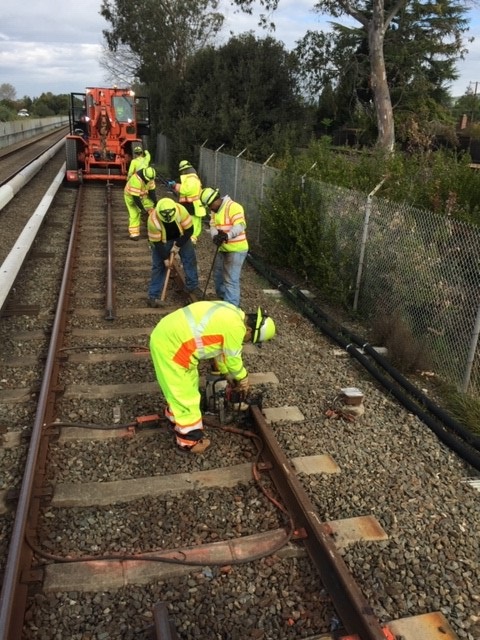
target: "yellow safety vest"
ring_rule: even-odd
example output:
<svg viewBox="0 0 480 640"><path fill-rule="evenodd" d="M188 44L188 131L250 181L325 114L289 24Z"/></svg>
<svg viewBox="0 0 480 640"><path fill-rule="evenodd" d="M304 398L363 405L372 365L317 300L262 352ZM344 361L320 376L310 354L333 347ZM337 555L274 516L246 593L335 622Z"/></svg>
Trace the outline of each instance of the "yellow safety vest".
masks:
<svg viewBox="0 0 480 640"><path fill-rule="evenodd" d="M200 195L202 188L201 181L196 173L181 175L180 178L180 183L175 189L178 193L179 203L193 203L195 215L198 217L203 217L207 214L205 208L200 200Z"/></svg>
<svg viewBox="0 0 480 640"><path fill-rule="evenodd" d="M151 161L151 155L149 151L145 150L143 156L136 157L132 159L129 166L128 171L127 177L129 178L135 173L141 169L149 166Z"/></svg>
<svg viewBox="0 0 480 640"><path fill-rule="evenodd" d="M229 196L225 196L221 206L217 212L211 211L211 218L210 223L211 227L215 227L218 231L222 230L228 233L235 224L242 224L246 229L246 223L243 206L232 200ZM241 252L248 251L249 247L245 231L234 238L230 239L225 243L220 246L220 251L229 252Z"/></svg>
<svg viewBox="0 0 480 640"><path fill-rule="evenodd" d="M138 196L142 198L146 197L148 194L148 192L156 188L155 181L150 179L148 182L144 182L136 172L128 180L125 186L124 190L125 194L133 196Z"/></svg>

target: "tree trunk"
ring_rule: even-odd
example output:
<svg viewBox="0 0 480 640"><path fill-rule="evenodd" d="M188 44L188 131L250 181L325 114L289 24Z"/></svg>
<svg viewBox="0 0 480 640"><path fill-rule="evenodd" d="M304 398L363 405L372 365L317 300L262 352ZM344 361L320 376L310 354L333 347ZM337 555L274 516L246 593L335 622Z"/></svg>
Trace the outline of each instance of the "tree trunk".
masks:
<svg viewBox="0 0 480 640"><path fill-rule="evenodd" d="M369 22L368 29L369 54L371 69L371 88L373 93L378 129L377 146L388 153L392 153L394 149L395 137L393 111L386 73L383 47L384 39L383 0L374 0L373 13L372 18Z"/></svg>

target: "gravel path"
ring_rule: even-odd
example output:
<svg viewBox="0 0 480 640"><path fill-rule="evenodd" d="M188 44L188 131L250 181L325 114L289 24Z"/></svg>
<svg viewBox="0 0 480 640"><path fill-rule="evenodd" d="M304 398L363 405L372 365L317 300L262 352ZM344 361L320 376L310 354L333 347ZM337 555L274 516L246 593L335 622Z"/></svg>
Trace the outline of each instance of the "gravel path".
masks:
<svg viewBox="0 0 480 640"><path fill-rule="evenodd" d="M460 639L480 640L480 495L465 482L473 471L436 439L431 431L380 389L359 364L348 357L334 355L335 346L288 304L262 290L271 288L246 264L243 271L242 304L246 312L263 305L277 322L278 337L253 355L244 354L249 372L275 372L279 385L261 385L264 407L298 406L305 419L294 423L284 420L271 426L288 457L329 453L340 467L340 474L301 476L308 493L324 521L373 514L390 537L383 543L353 545L343 557L381 621L441 610ZM209 568L142 589L127 587L114 593L38 595L32 605L26 630L27 638L88 640L148 638L153 606L158 600L167 601L180 639L279 640L309 637L328 620L331 628L336 626L318 593L318 582L303 559L266 558L257 566ZM65 540L65 550L136 548L136 537L168 545L180 536L182 543L203 535L207 540L221 523L232 535L277 526L276 515L246 486L225 493L224 506L213 515L204 509L216 496L189 496L183 501L150 499L146 509L152 517L138 521L128 505L117 505L100 516L81 508L74 518L56 509ZM252 444L219 432L212 432L214 445L208 454L193 461L173 455L172 441L159 433L140 439L114 441L110 466L101 466L103 444L88 442L57 445L53 448L51 473L70 482L123 479L133 477L207 469L252 459ZM134 362L118 362L113 366L89 365L66 381L93 385L147 381L154 382L153 371L145 358ZM107 400L70 399L64 403L65 418L99 424L111 421L112 407ZM365 415L353 422L327 417L324 411L334 406L341 387L358 387L364 394ZM124 419L154 412L162 402L159 391L122 398ZM142 260L118 293L119 306L148 285L149 263L143 251ZM0 340L9 347L7 356L36 352L38 346L8 342L12 327L20 327L18 318L0 322ZM3 427L27 429L29 417L19 405L0 406ZM197 248L203 288L214 249L205 232ZM35 294L26 288L27 295L45 299L45 312L51 312L49 277L46 272L35 274ZM101 539L89 539L89 518L103 518ZM18 450L2 450L2 468L16 468ZM31 375L27 371L23 380L14 380L17 386L30 385ZM121 325L136 327L143 322L134 316ZM169 525L166 533L163 526L167 512ZM146 346L148 336L135 341ZM272 582L271 564L278 570Z"/></svg>

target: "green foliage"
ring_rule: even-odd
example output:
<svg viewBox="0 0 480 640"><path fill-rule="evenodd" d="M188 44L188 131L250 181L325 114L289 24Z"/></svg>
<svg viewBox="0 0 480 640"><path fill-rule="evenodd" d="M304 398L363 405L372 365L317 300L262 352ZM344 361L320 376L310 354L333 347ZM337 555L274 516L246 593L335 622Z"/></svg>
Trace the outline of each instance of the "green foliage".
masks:
<svg viewBox="0 0 480 640"><path fill-rule="evenodd" d="M14 120L17 118L17 111L8 104L7 105L5 100L0 101L0 122L6 122Z"/></svg>
<svg viewBox="0 0 480 640"><path fill-rule="evenodd" d="M466 94L455 101L452 109L453 115L459 123L464 114L467 118L469 123L480 123L480 95L477 90L476 94L471 88L465 93Z"/></svg>
<svg viewBox="0 0 480 640"><path fill-rule="evenodd" d="M68 115L70 100L69 95L65 94L55 95L50 92L43 93L32 101L27 98L24 98L25 107L33 114L39 117L45 117L55 115Z"/></svg>
<svg viewBox="0 0 480 640"><path fill-rule="evenodd" d="M308 112L299 96L294 75L295 58L285 50L283 44L271 38L258 39L251 34L243 34L230 40L218 48L211 47L205 48L191 57L187 66L182 83L178 85L171 104L172 110L170 115L164 114L163 120L169 136L181 150L191 149L192 142L198 143L208 140L209 147L216 148L222 145L225 151L236 153L248 148L243 157L264 160L273 153L281 153L300 142L302 136L308 139L310 127L306 127Z"/></svg>
<svg viewBox="0 0 480 640"><path fill-rule="evenodd" d="M384 177L387 177L378 195L395 202L405 202L441 214L480 225L480 172L476 172L469 167L470 159L468 155L460 155L445 149L434 151L411 153L398 152L390 156L386 156L380 152L366 153L347 151L339 153L329 147L329 140L324 138L320 141L312 143L300 159L303 170L307 170L312 164L316 163L312 176L324 182L358 190L368 195Z"/></svg>
<svg viewBox="0 0 480 640"><path fill-rule="evenodd" d="M269 190L266 198L260 205L262 220L262 250L274 264L290 268L307 282L312 283L328 297L335 299L340 304L346 304L349 297L354 276L354 268L349 251L339 253L338 248L341 243L338 238L338 230L334 221L326 217L321 194L309 192L302 184L298 163L291 161Z"/></svg>
<svg viewBox="0 0 480 640"><path fill-rule="evenodd" d="M393 19L386 30L382 44L389 92L395 115L395 125L409 119L414 114L422 129L430 122L448 120L449 96L446 86L458 77L456 70L456 61L465 54L464 33L468 30L467 9L459 0L446 0L440 3L424 2L407 2L398 4ZM372 2L355 2L334 3L325 0L314 5L318 11L324 10L336 17L345 12L356 19L359 14L364 15L364 22L352 28L340 23L333 23L333 30L328 33L308 31L298 43L295 51L300 60L299 74L307 95L314 96L320 95L319 110L319 121L326 117L333 120L332 130L345 126L364 129L366 140L374 139L377 122L372 85L372 33L378 24L374 19L368 34L366 24L372 14ZM404 140L405 127L396 132L396 142ZM245 5L248 0L235 0L238 5ZM394 8L385 6L385 14Z"/></svg>
<svg viewBox="0 0 480 640"><path fill-rule="evenodd" d="M460 393L456 388L441 381L439 381L440 392L443 400L449 413L464 426L473 433L480 434L480 402L478 398L473 395Z"/></svg>

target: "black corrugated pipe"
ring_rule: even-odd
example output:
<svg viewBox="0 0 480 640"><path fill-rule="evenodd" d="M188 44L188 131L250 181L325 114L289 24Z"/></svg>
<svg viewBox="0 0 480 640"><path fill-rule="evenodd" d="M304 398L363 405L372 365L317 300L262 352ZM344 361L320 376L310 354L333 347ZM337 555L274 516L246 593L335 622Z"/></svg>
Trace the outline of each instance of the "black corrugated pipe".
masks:
<svg viewBox="0 0 480 640"><path fill-rule="evenodd" d="M254 268L296 305L313 324L354 357L409 411L421 419L437 436L440 440L476 469L480 471L480 438L469 431L436 405L424 394L405 378L382 356L369 345L357 337L351 335L349 331L337 322L331 319L313 304L298 288L279 276L270 268L264 265L262 261L250 252L247 258ZM424 410L379 371L351 342L356 342L399 384L427 408L429 412L435 415L443 424L439 424L431 415ZM446 425L453 433L446 430Z"/></svg>

